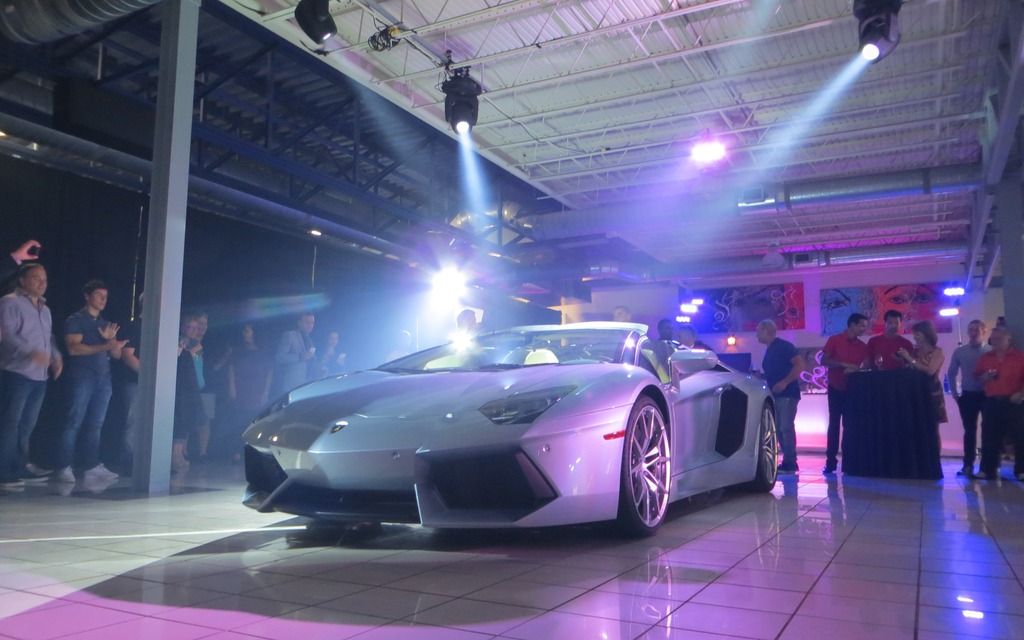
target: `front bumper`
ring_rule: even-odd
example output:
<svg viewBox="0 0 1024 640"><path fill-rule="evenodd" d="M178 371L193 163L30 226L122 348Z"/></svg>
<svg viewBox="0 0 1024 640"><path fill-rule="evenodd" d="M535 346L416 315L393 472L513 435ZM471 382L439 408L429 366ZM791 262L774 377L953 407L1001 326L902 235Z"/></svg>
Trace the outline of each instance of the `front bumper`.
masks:
<svg viewBox="0 0 1024 640"><path fill-rule="evenodd" d="M340 489L323 486L315 470L286 473L273 454L247 446L245 452L245 465L248 484L243 501L245 505L262 512L278 511L323 520L422 523L428 526L443 526L438 517L452 522L479 523L473 526L510 526L554 500L558 496L540 470L522 450L512 449L464 455L416 456L417 476L424 479L405 490Z"/></svg>

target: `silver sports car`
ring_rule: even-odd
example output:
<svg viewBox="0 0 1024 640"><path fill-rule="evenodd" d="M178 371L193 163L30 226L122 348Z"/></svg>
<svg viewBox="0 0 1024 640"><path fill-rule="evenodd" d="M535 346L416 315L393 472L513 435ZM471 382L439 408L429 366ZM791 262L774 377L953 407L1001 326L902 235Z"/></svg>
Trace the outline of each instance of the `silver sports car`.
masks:
<svg viewBox="0 0 1024 640"><path fill-rule="evenodd" d="M371 370L320 380L292 390L246 431L246 505L261 511L278 511L322 520L420 523L431 528L531 527L614 520L627 535L648 535L657 530L671 501L721 487L740 484L754 491L770 491L776 482L777 436L771 395L760 380L722 365L712 351L679 349L646 338L647 326L605 321L562 325L528 326L492 332L422 351Z"/></svg>

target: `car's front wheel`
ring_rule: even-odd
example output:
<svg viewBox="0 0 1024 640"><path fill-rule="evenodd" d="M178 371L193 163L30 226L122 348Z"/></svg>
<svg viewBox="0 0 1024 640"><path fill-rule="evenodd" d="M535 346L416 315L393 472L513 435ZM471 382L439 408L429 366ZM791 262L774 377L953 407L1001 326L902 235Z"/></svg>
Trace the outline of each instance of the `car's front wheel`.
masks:
<svg viewBox="0 0 1024 640"><path fill-rule="evenodd" d="M754 492L769 492L774 488L777 477L778 449L778 440L774 409L769 402L765 402L762 408L758 433L757 454L757 464L754 478L743 486L747 489Z"/></svg>
<svg viewBox="0 0 1024 640"><path fill-rule="evenodd" d="M669 499L671 475L671 454L668 429L663 414L658 406L650 397L643 396L636 402L629 416L624 442L617 524L623 533L630 536L645 536L653 534L664 521Z"/></svg>

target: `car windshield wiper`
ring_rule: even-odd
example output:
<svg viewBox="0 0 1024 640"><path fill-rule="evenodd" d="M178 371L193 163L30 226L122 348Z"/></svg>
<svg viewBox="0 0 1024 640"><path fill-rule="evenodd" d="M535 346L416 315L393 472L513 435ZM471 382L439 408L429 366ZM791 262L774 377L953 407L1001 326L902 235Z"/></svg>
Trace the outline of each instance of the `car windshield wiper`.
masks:
<svg viewBox="0 0 1024 640"><path fill-rule="evenodd" d="M505 370L522 368L524 365L511 363L493 363L489 364L485 364L466 369L467 370L493 371L496 370Z"/></svg>
<svg viewBox="0 0 1024 640"><path fill-rule="evenodd" d="M394 367L377 367L375 370L388 372L399 373L417 374L422 373L426 373L434 370L429 371L421 369L406 368Z"/></svg>

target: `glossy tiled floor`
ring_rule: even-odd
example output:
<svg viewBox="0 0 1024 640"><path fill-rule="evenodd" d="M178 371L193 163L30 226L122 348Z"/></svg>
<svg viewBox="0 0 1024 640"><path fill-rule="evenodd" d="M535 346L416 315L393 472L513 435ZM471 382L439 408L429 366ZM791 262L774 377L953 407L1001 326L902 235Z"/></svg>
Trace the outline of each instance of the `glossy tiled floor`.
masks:
<svg viewBox="0 0 1024 640"><path fill-rule="evenodd" d="M227 466L195 467L176 482L177 495L146 499L133 497L126 487L79 486L62 496L52 484L0 495L0 637L37 640L52 638L99 639L406 639L560 638L614 640L620 638L903 639L1024 638L1024 486L1014 481L966 481L955 476L956 461L946 461L944 483L820 477L821 457L804 455L805 475L785 478L770 496L723 492L675 505L669 520L656 538L624 542L597 526L503 532L434 532L411 526L387 525L378 530L307 530L304 521L251 512L240 505L241 469Z"/></svg>

